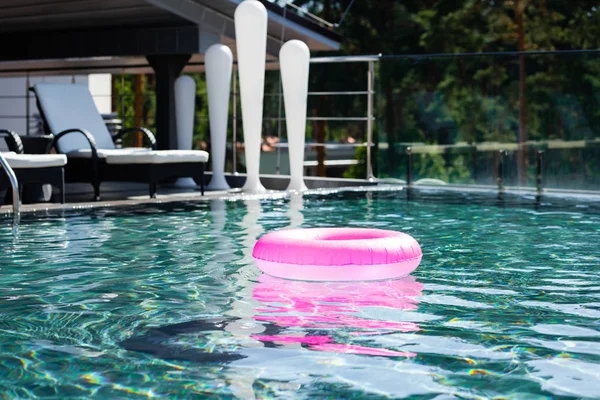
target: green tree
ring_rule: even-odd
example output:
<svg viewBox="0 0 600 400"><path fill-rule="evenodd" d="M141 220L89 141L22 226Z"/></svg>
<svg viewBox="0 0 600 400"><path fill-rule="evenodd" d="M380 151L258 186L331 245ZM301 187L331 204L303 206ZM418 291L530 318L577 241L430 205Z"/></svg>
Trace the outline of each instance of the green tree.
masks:
<svg viewBox="0 0 600 400"><path fill-rule="evenodd" d="M405 148L404 142L446 143L492 141L524 142L552 138L576 139L600 137L600 132L598 55L549 55L497 56L383 59L377 71L377 80L380 86L378 115L382 117L377 127L381 140L388 143L387 156L380 158L382 173L397 177L402 169L398 152ZM338 30L343 35L342 54L380 54L389 55L475 52L596 49L600 47L600 6L597 1L545 0L498 0L494 1L414 0L363 0L355 3ZM324 17L323 10L328 10L329 21L338 21L348 2L336 0L296 0L295 4L306 7L312 12ZM363 77L353 73L327 75L328 84L350 87ZM531 156L523 150L518 157L522 181L526 182ZM360 103L347 103L342 111L360 113ZM317 81L327 74L318 70L311 70L311 79ZM461 164L446 157L444 168L449 169ZM429 167L432 175L440 174L438 161Z"/></svg>

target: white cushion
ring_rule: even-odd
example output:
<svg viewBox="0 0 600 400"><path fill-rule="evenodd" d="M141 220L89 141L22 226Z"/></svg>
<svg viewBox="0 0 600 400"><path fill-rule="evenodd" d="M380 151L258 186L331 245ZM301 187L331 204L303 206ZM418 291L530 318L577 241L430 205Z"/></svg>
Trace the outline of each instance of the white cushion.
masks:
<svg viewBox="0 0 600 400"><path fill-rule="evenodd" d="M17 169L43 168L50 167L61 167L67 164L67 156L60 154L26 154L2 153L2 154L12 168Z"/></svg>
<svg viewBox="0 0 600 400"><path fill-rule="evenodd" d="M204 151L188 150L172 150L158 151L142 148L135 148L115 149L111 136L95 104L87 85L43 83L34 86L39 101L51 131L56 134L68 129L84 129L91 133L95 139L99 157L104 158L108 164L141 164L195 162L207 162L209 157L208 153ZM64 135L58 142L58 150L70 157L90 158L91 154L90 146L86 139L78 133Z"/></svg>
<svg viewBox="0 0 600 400"><path fill-rule="evenodd" d="M115 149L112 138L97 108L87 85L77 84L67 84L41 83L34 86L36 94L52 134L57 134L68 129L84 129L91 133L94 138L98 149ZM89 149L89 144L80 132L64 135L58 142L58 151L66 154L79 149Z"/></svg>
<svg viewBox="0 0 600 400"><path fill-rule="evenodd" d="M141 152L137 151L124 151L120 153L116 150L106 154L106 164L157 164L180 163L207 162L209 158L209 154L207 152L199 150L171 150L149 151Z"/></svg>
<svg viewBox="0 0 600 400"><path fill-rule="evenodd" d="M149 152L153 150L149 148L123 148L121 149L97 149L98 157L101 158L106 158L109 154L120 155L130 154L132 153ZM91 158L91 148L81 149L72 151L66 154L70 158Z"/></svg>

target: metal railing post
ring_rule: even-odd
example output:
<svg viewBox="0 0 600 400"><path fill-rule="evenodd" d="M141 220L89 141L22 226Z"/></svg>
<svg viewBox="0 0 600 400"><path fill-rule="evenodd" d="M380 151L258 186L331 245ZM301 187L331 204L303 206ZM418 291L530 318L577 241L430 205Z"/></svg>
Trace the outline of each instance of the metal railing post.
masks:
<svg viewBox="0 0 600 400"><path fill-rule="evenodd" d="M497 182L499 192L504 190L503 178L504 172L504 156L505 158L507 152L504 150L499 150L498 153L499 158L498 165L498 173Z"/></svg>
<svg viewBox="0 0 600 400"><path fill-rule="evenodd" d="M15 224L17 224L19 219L20 213L20 197L19 184L16 177L15 173L1 153L0 154L0 164L4 170L8 177L12 188L13 215L13 219Z"/></svg>
<svg viewBox="0 0 600 400"><path fill-rule="evenodd" d="M412 150L411 146L406 148L407 160L406 181L407 186L410 186L412 183Z"/></svg>
<svg viewBox="0 0 600 400"><path fill-rule="evenodd" d="M371 150L372 152L373 129L373 103L374 69L374 61L370 60L368 62L368 71L367 76L368 80L367 91L368 89L367 100L367 157L366 180L374 180L372 165L372 157Z"/></svg>
<svg viewBox="0 0 600 400"><path fill-rule="evenodd" d="M232 140L233 144L232 149L232 172L235 176L237 173L237 75L234 69L233 74L233 81L232 85L233 89L232 97L233 95L232 114Z"/></svg>
<svg viewBox="0 0 600 400"><path fill-rule="evenodd" d="M537 151L536 160L536 183L537 191L540 192L544 189L542 189L543 167L543 159L544 151L540 150Z"/></svg>

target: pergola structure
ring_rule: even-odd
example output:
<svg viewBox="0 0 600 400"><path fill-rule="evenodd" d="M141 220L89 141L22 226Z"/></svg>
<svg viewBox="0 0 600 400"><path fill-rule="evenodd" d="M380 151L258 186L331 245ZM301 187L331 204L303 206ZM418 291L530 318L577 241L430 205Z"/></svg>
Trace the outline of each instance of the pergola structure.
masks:
<svg viewBox="0 0 600 400"><path fill-rule="evenodd" d="M157 99L156 122L158 145L160 149L176 148L174 100L174 81L181 72L199 70L205 50L213 44L222 43L230 46L235 55L235 32L233 16L236 7L242 0L3 0L0 5L0 30L3 40L0 56L0 75L21 75L25 72L80 71L86 73L101 72L120 72L125 68L134 73L154 72L156 76L156 91ZM282 42L292 39L303 40L313 52L339 49L340 37L329 28L265 0L260 0L268 10L269 19L267 45L267 58L276 58Z"/></svg>

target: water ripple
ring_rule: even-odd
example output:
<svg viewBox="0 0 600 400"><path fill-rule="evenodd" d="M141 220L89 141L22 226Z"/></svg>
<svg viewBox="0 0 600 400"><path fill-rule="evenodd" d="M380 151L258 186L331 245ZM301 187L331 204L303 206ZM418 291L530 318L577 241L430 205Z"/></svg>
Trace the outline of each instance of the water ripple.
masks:
<svg viewBox="0 0 600 400"><path fill-rule="evenodd" d="M492 398L600 397L600 253L600 207L594 203L565 203L553 198L540 204L527 197L476 197L464 194L443 198L436 192L418 192L407 202L406 192L383 190L366 193L360 190L316 192L309 195L266 199L262 196L240 196L239 200L112 210L92 210L62 215L24 216L18 236L13 236L9 226L0 225L0 392L7 397L87 398L94 396L110 398L166 397L249 398ZM255 240L269 231L297 227L341 226L376 227L409 231L421 244L425 257L413 277L391 282L347 284L284 282L261 275L250 257Z"/></svg>

